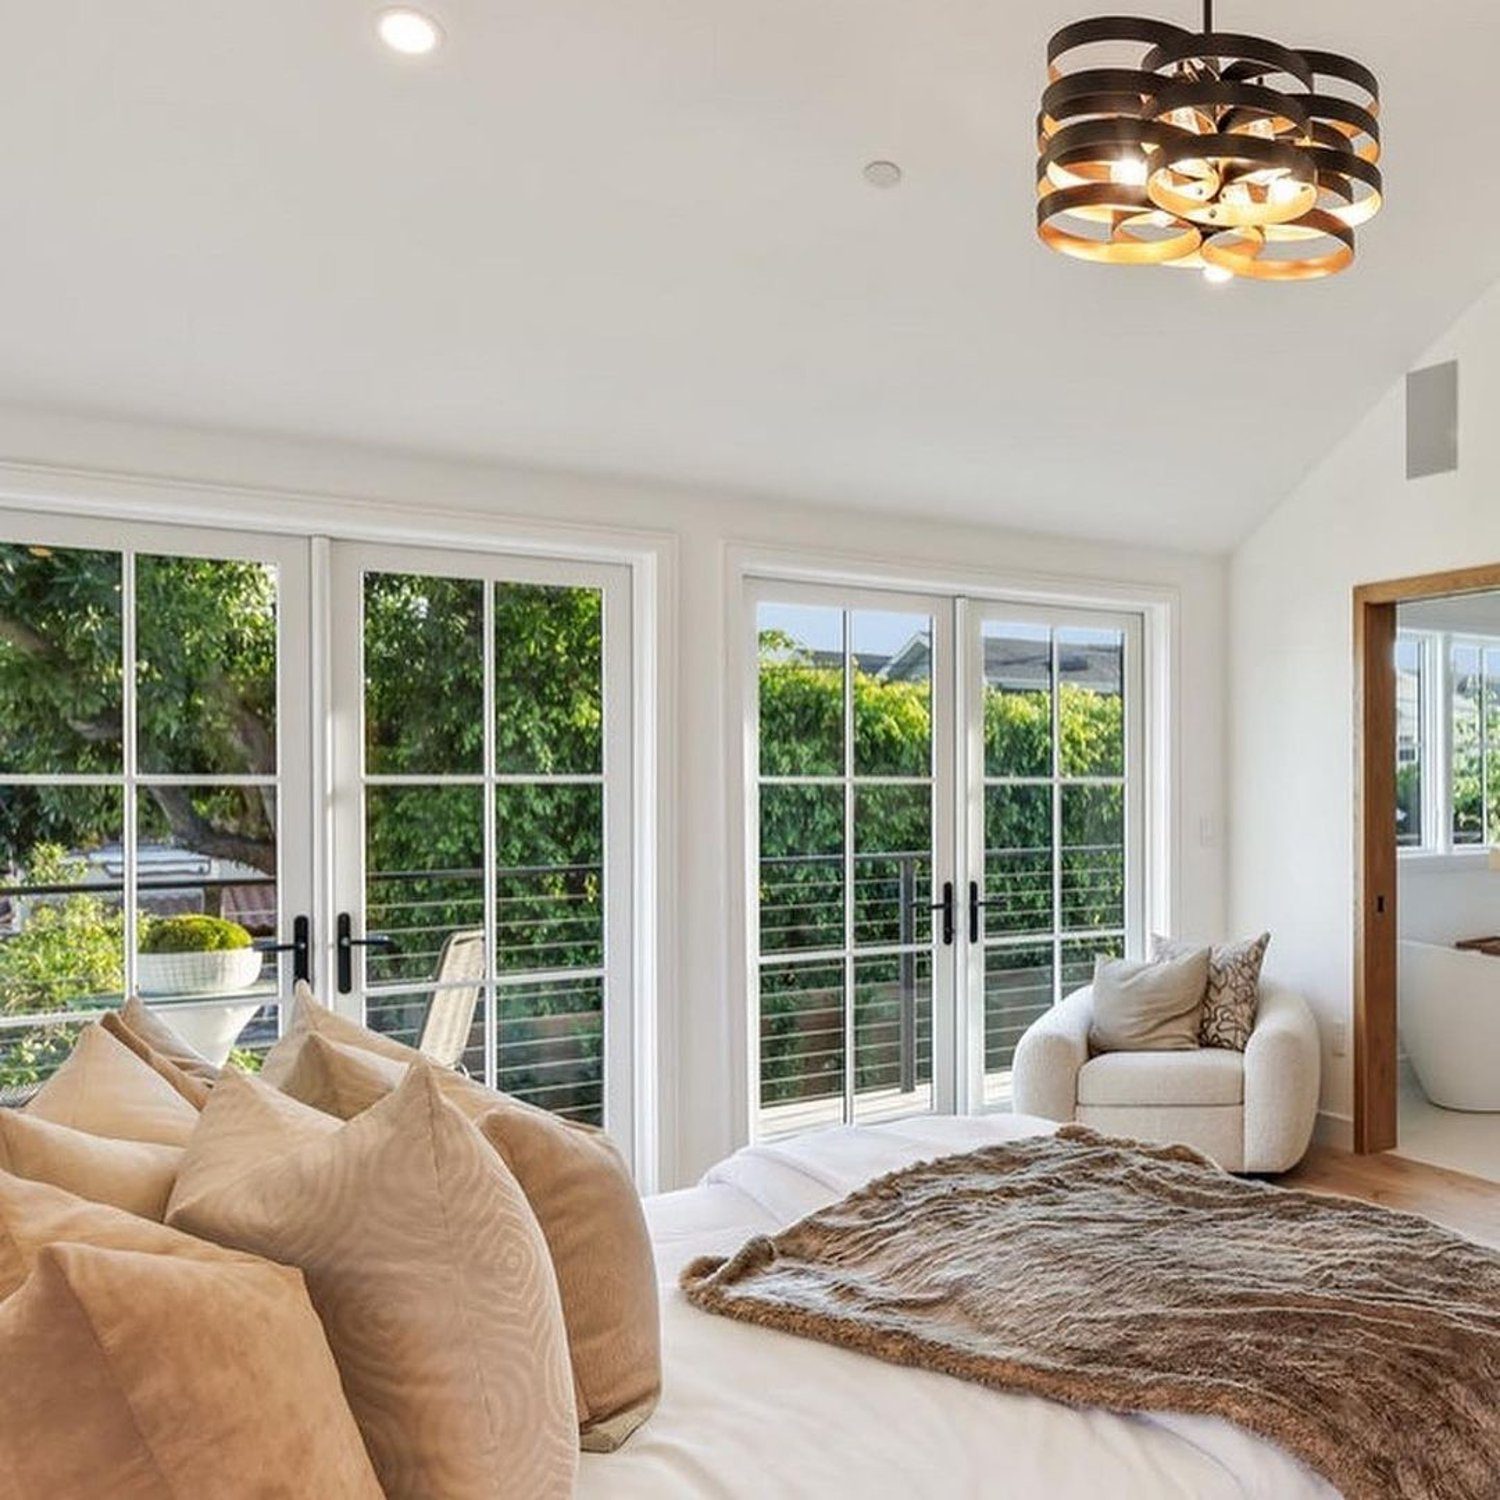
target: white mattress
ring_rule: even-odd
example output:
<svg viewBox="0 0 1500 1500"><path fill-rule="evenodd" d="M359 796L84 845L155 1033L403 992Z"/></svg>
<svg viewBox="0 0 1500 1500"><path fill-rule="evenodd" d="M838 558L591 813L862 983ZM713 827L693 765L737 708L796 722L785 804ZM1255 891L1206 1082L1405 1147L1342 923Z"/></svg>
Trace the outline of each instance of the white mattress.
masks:
<svg viewBox="0 0 1500 1500"><path fill-rule="evenodd" d="M930 1118L871 1128L831 1128L779 1146L747 1148L712 1170L698 1187L646 1201L663 1286L664 1392L658 1411L619 1453L582 1456L579 1500L678 1500L678 1496L749 1500L998 1497L1008 1500L1152 1500L1254 1497L1258 1500L1330 1500L1337 1492L1292 1457L1222 1421L1190 1416L1127 1416L990 1390L941 1375L888 1365L867 1356L699 1312L688 1305L675 1285L678 1270L698 1254L729 1254L751 1234L772 1232L882 1173L907 1163L1053 1129L1044 1121L1004 1115L970 1119Z"/></svg>

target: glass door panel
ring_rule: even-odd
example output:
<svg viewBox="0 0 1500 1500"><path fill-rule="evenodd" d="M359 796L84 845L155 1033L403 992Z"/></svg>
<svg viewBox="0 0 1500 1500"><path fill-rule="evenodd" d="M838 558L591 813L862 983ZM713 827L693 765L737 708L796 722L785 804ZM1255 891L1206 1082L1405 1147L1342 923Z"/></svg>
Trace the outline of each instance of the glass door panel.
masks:
<svg viewBox="0 0 1500 1500"><path fill-rule="evenodd" d="M111 526L112 549L94 546L99 524L70 518L11 516L0 522L0 1086L32 1086L53 1069L88 1016L137 990L197 1047L220 1062L234 1049L247 1067L277 1033L279 1000L290 991L292 919L309 911L311 853L307 650L285 650L289 638L307 641L307 543L177 527Z"/></svg>
<svg viewBox="0 0 1500 1500"><path fill-rule="evenodd" d="M335 661L338 804L335 883L352 935L347 987L338 1002L367 1023L507 1091L573 1119L629 1134L629 584L624 570L339 543L334 550L334 601L346 631Z"/></svg>
<svg viewBox="0 0 1500 1500"><path fill-rule="evenodd" d="M970 1035L977 1039L970 1094L982 1105L1007 1100L1015 1046L1030 1024L1066 994L1090 980L1095 959L1139 948L1139 817L1135 811L1138 717L1129 684L1136 681L1140 641L1138 618L1008 609L976 605L971 641L972 677L978 682L970 773L983 781L972 798L969 986L983 1001L972 1013Z"/></svg>
<svg viewBox="0 0 1500 1500"><path fill-rule="evenodd" d="M870 1121L934 1109L939 1081L933 1066L937 974L952 975L941 922L934 920L934 870L950 867L951 778L938 772L937 745L951 723L948 698L935 699L936 664L946 660L949 617L925 598L854 591L815 591L768 584L758 591L755 620L758 687L757 868L758 1135L767 1137L838 1121Z"/></svg>

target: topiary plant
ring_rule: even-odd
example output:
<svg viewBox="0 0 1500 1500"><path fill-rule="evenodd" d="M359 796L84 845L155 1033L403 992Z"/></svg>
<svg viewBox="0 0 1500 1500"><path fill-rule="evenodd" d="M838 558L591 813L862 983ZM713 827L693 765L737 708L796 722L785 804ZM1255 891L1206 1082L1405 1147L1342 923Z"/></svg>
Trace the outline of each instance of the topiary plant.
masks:
<svg viewBox="0 0 1500 1500"><path fill-rule="evenodd" d="M235 950L249 948L252 942L250 933L238 923L217 917L196 914L150 920L140 940L140 952L151 954L192 953Z"/></svg>

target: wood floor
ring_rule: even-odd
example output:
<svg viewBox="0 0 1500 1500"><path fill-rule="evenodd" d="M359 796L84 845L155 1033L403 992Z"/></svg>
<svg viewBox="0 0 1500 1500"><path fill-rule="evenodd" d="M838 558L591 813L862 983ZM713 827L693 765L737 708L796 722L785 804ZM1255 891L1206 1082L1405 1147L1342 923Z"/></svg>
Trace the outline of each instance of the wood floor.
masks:
<svg viewBox="0 0 1500 1500"><path fill-rule="evenodd" d="M1314 1146L1298 1168L1274 1181L1283 1186L1344 1195L1423 1216L1500 1251L1500 1184L1388 1154L1357 1156L1328 1147Z"/></svg>

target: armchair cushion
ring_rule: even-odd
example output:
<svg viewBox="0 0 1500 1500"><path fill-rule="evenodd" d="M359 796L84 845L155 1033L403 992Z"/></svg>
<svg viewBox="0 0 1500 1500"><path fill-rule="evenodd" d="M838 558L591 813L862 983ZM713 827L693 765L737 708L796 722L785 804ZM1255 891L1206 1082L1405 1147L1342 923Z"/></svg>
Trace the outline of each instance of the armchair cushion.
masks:
<svg viewBox="0 0 1500 1500"><path fill-rule="evenodd" d="M1220 1049L1199 1049L1191 1051L1121 1052L1101 1055L1088 1062L1077 1075L1077 1101L1080 1106L1108 1105L1133 1106L1170 1104L1175 1106L1240 1105L1243 1099L1244 1065L1240 1054Z"/></svg>

